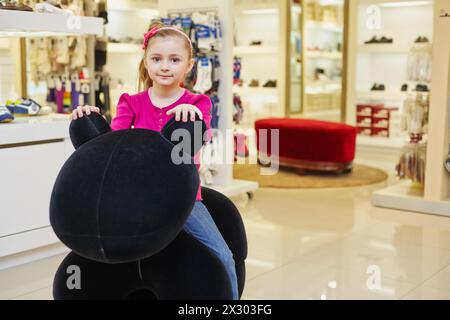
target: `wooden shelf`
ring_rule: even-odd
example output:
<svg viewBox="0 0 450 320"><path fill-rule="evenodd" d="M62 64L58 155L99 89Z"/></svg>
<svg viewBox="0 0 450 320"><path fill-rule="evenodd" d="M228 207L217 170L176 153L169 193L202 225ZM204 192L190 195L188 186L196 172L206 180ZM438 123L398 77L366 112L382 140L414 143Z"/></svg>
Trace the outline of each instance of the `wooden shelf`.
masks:
<svg viewBox="0 0 450 320"><path fill-rule="evenodd" d="M378 91L360 91L362 92L357 92L357 99L372 100L405 100L407 96L407 92L400 92Z"/></svg>
<svg viewBox="0 0 450 320"><path fill-rule="evenodd" d="M306 87L316 87L332 85L340 85L341 83L341 81L339 80L331 80L323 81L319 80L315 81L307 80L306 83Z"/></svg>
<svg viewBox="0 0 450 320"><path fill-rule="evenodd" d="M358 49L359 53L385 54L408 54L410 50L410 48L409 47L397 45L393 43L394 44L363 44L359 45Z"/></svg>
<svg viewBox="0 0 450 320"><path fill-rule="evenodd" d="M8 10L1 10L0 29L0 36L13 37L26 37L64 35L90 35L103 36L103 18L78 16L72 15L55 14Z"/></svg>
<svg viewBox="0 0 450 320"><path fill-rule="evenodd" d="M342 53L338 52L329 52L311 51L307 51L306 53L306 57L312 59L324 59L337 60L341 60L342 58Z"/></svg>

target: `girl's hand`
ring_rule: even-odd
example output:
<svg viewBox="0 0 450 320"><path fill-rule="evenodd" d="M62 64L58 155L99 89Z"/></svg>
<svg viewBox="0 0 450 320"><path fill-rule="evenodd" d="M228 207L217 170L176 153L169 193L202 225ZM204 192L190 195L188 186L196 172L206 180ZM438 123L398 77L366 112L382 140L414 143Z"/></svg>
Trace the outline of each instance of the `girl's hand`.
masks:
<svg viewBox="0 0 450 320"><path fill-rule="evenodd" d="M75 120L78 118L84 117L83 116L83 112L87 113L86 114L86 115L90 115L91 112L95 112L100 113L100 109L98 107L92 106L78 106L77 108L72 111L72 119Z"/></svg>
<svg viewBox="0 0 450 320"><path fill-rule="evenodd" d="M201 111L195 106L190 104L181 104L176 107L170 110L165 114L169 115L175 113L175 119L176 121L180 121L181 116L183 122L187 122L189 116L191 121L195 121L195 114L197 114L201 120L203 120L203 116Z"/></svg>

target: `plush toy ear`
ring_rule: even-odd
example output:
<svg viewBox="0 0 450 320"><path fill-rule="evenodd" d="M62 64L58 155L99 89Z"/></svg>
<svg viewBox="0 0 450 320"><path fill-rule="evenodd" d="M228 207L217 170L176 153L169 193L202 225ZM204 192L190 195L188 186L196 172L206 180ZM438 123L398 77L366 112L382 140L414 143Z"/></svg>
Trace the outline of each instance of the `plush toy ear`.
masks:
<svg viewBox="0 0 450 320"><path fill-rule="evenodd" d="M205 142L203 138L207 129L205 122L196 115L195 121L189 121L185 122L181 121L176 121L174 117L168 121L161 131L161 134L168 140L182 148L184 152L188 154L192 157L199 151Z"/></svg>
<svg viewBox="0 0 450 320"><path fill-rule="evenodd" d="M71 140L73 145L76 149L83 144L92 139L100 135L111 131L110 127L106 120L99 114L94 112L89 115L84 114L81 118L71 121L69 131Z"/></svg>

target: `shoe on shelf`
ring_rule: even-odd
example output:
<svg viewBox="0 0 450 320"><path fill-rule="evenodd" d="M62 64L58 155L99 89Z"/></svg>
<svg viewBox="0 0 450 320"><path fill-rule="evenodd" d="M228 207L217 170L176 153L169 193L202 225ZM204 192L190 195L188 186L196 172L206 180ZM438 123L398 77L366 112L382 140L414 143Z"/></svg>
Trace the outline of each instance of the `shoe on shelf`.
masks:
<svg viewBox="0 0 450 320"><path fill-rule="evenodd" d="M408 85L407 84L403 84L401 87L401 91L404 92L406 92L408 89Z"/></svg>
<svg viewBox="0 0 450 320"><path fill-rule="evenodd" d="M393 43L393 38L388 38L384 36L382 36L379 41L379 43Z"/></svg>
<svg viewBox="0 0 450 320"><path fill-rule="evenodd" d="M269 80L262 86L265 87L269 87L273 88L277 86L277 81L275 80Z"/></svg>
<svg viewBox="0 0 450 320"><path fill-rule="evenodd" d="M0 105L0 123L6 123L10 122L14 120L14 116L12 115L10 111L6 106Z"/></svg>
<svg viewBox="0 0 450 320"><path fill-rule="evenodd" d="M363 42L366 44L370 44L379 43L379 41L376 36L373 36L370 40Z"/></svg>
<svg viewBox="0 0 450 320"><path fill-rule="evenodd" d="M34 10L30 7L26 5L19 3L19 1L15 0L3 0L1 1L0 2L0 10L2 9L9 10L28 11L32 11Z"/></svg>
<svg viewBox="0 0 450 320"><path fill-rule="evenodd" d="M251 41L250 46L252 46L261 45L262 43L262 41L261 41L257 40L259 41Z"/></svg>
<svg viewBox="0 0 450 320"><path fill-rule="evenodd" d="M255 79L251 80L251 81L249 85L249 87L259 87L259 81Z"/></svg>
<svg viewBox="0 0 450 320"><path fill-rule="evenodd" d="M23 98L15 101L10 101L12 100L7 101L6 105L10 112L15 114L17 116L33 116L38 114L41 108L41 107L37 102L32 99L28 98Z"/></svg>
<svg viewBox="0 0 450 320"><path fill-rule="evenodd" d="M418 92L429 92L429 89L427 85L417 84L416 87L415 91L416 90Z"/></svg>
<svg viewBox="0 0 450 320"><path fill-rule="evenodd" d="M426 37L419 36L415 41L415 43L428 43L430 42L428 38Z"/></svg>
<svg viewBox="0 0 450 320"><path fill-rule="evenodd" d="M385 85L381 84L374 83L374 84L370 90L373 91L384 91L385 89Z"/></svg>

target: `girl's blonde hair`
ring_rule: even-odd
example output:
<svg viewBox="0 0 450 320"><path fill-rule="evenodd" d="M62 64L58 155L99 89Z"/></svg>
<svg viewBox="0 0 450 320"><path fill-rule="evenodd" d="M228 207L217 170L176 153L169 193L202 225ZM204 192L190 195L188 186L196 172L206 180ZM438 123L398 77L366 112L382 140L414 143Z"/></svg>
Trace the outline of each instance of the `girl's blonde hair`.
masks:
<svg viewBox="0 0 450 320"><path fill-rule="evenodd" d="M150 41L154 38L177 37L183 40L186 48L188 50L188 54L189 62L192 58L193 54L190 43L189 44L188 39L178 32L173 30L169 30L165 29L158 32L150 39L148 44L144 51L144 54L141 60L139 67L139 73L138 92L146 90L152 86L154 81L149 77L148 72L145 66L145 62L147 51L150 46ZM162 28L166 26L160 21L154 21L149 25L148 31L154 28Z"/></svg>

